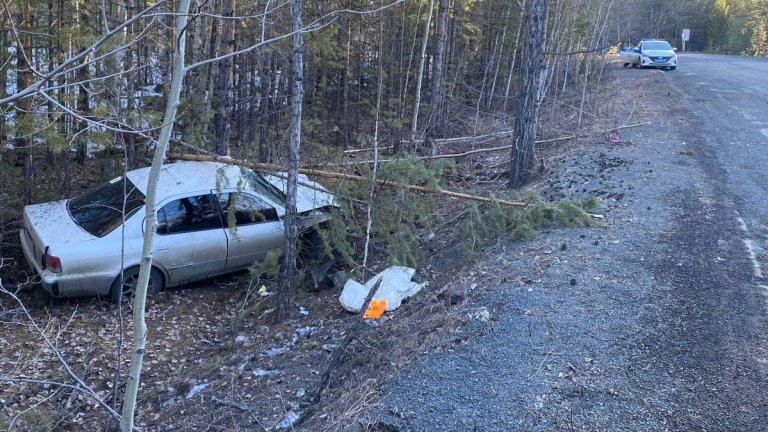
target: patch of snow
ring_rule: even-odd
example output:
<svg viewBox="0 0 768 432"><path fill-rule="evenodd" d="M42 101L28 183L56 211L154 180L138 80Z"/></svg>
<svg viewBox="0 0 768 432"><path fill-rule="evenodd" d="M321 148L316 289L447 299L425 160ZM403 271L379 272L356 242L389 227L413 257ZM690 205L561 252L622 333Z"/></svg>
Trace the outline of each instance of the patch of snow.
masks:
<svg viewBox="0 0 768 432"><path fill-rule="evenodd" d="M280 355L290 350L289 349L288 347L273 347L275 348L270 348L264 351L265 354L269 357L276 357L274 356Z"/></svg>
<svg viewBox="0 0 768 432"><path fill-rule="evenodd" d="M187 399L191 398L207 387L210 383L201 383L203 384L198 384L192 387L186 396Z"/></svg>
<svg viewBox="0 0 768 432"><path fill-rule="evenodd" d="M306 326L297 329L296 332L299 336L304 337L310 337L312 333L316 331L319 328L310 326Z"/></svg>
<svg viewBox="0 0 768 432"><path fill-rule="evenodd" d="M300 417L300 413L294 412L296 411L291 410L277 425L279 429L287 429L293 426L293 425Z"/></svg>
<svg viewBox="0 0 768 432"><path fill-rule="evenodd" d="M257 369L253 371L253 374L258 377L274 375L279 373L282 371L278 369L268 369L270 370L264 369Z"/></svg>

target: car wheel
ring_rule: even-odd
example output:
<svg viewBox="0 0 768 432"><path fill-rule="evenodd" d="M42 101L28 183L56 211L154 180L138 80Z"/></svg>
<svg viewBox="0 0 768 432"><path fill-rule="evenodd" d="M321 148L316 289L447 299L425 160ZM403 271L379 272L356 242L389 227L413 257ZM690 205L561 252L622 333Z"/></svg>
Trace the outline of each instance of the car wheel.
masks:
<svg viewBox="0 0 768 432"><path fill-rule="evenodd" d="M676 66L672 66L671 68L670 66L670 70L674 70L672 71L676 70Z"/></svg>
<svg viewBox="0 0 768 432"><path fill-rule="evenodd" d="M623 67L626 68L629 66L629 63L623 63Z"/></svg>
<svg viewBox="0 0 768 432"><path fill-rule="evenodd" d="M125 304L132 301L139 278L139 267L137 266L124 270L122 278L118 275L111 287L110 292L113 303L118 304ZM150 274L150 278L148 286L148 293L153 293L158 291L162 288L163 282L163 278L161 274L156 268L152 268Z"/></svg>

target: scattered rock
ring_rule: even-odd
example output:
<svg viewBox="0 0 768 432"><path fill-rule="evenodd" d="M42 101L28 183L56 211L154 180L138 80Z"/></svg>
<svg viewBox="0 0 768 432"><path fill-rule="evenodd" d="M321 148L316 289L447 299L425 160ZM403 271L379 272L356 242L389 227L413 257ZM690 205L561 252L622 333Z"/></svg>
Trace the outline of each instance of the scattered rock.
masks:
<svg viewBox="0 0 768 432"><path fill-rule="evenodd" d="M377 281L381 278L381 284L375 296L378 299L387 299L387 305L386 310L389 311L396 309L400 306L403 300L414 295L426 286L426 283L418 283L410 281L415 273L415 269L406 267L394 266L386 269L369 280L364 285L350 278L345 284L339 300L344 308L350 312L360 312L365 299L370 291Z"/></svg>
<svg viewBox="0 0 768 432"><path fill-rule="evenodd" d="M570 284L571 286L575 286L577 283L576 279L575 278L571 278L570 280Z"/></svg>
<svg viewBox="0 0 768 432"><path fill-rule="evenodd" d="M306 394L306 390L303 388L299 388L296 393L296 397L299 398L301 398L305 396Z"/></svg>
<svg viewBox="0 0 768 432"><path fill-rule="evenodd" d="M244 344L248 342L250 338L246 335L240 335L235 338L235 342L240 344Z"/></svg>

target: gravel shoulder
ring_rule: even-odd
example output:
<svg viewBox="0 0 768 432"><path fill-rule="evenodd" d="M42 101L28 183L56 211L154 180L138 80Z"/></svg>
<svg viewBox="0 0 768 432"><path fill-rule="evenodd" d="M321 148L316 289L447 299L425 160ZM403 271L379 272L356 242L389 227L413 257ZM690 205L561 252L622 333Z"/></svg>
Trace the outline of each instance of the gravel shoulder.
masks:
<svg viewBox="0 0 768 432"><path fill-rule="evenodd" d="M768 389L765 297L744 242L748 235L737 222L740 212L755 205L730 187L740 183L719 147L732 144L706 132L730 121L715 97L709 118L693 104L688 82L670 72L621 70L623 108L617 117L647 118L651 125L622 132L622 144L592 141L564 156L553 170L560 174L544 190L576 199L591 193L603 197L608 207L603 228L551 230L532 242L518 243L503 241L485 256L485 265L512 282L488 289L474 299L475 307L487 307L491 317L479 335L447 352L428 353L408 372L401 373L387 389L380 413L383 421L403 430L421 431L566 430L744 430L768 430ZM761 172L750 172L751 177L765 178L765 162ZM758 247L757 263L764 259Z"/></svg>

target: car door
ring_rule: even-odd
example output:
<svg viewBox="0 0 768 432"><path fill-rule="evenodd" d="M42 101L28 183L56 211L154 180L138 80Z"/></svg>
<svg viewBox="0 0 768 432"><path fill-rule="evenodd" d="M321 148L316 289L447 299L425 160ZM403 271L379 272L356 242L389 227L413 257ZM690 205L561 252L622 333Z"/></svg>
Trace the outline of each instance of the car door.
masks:
<svg viewBox="0 0 768 432"><path fill-rule="evenodd" d="M279 218L276 208L265 200L247 192L230 192L217 195L225 220L225 231L228 243L227 270L233 270L246 268L256 261L262 259L268 251L283 247L284 231L283 223Z"/></svg>
<svg viewBox="0 0 768 432"><path fill-rule="evenodd" d="M154 260L168 271L170 284L175 285L223 273L226 267L227 247L227 237L223 229L223 222L214 197L210 194L205 194L174 199L163 205L158 212L158 226L155 244Z"/></svg>

